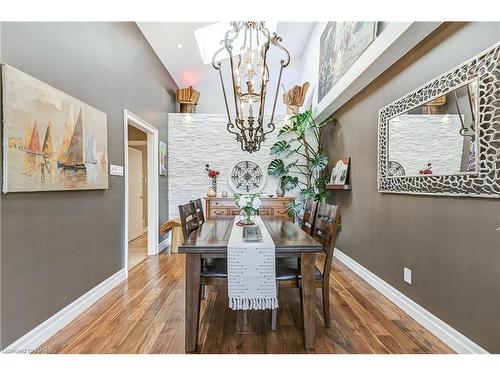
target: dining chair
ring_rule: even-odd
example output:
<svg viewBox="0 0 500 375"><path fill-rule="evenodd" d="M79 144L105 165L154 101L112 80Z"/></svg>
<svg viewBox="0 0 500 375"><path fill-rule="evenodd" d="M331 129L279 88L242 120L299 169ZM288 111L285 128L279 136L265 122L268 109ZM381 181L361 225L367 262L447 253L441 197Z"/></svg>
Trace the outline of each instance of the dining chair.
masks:
<svg viewBox="0 0 500 375"><path fill-rule="evenodd" d="M207 259L202 259L199 298L204 300L206 293L206 285L218 285L226 283L227 277L227 260L224 258L209 258ZM190 203L178 206L182 229L185 240L188 239L192 232L196 231L202 225L198 219L198 213L196 209L195 203L191 202Z"/></svg>
<svg viewBox="0 0 500 375"><path fill-rule="evenodd" d="M196 208L194 203L191 202L186 204L178 206L181 223L182 230L185 241L192 232L199 228L200 224L198 218Z"/></svg>
<svg viewBox="0 0 500 375"><path fill-rule="evenodd" d="M200 225L204 223L205 222L205 218L203 210L201 198L200 200L199 198L195 200L191 200L190 203L193 203L195 206L198 221Z"/></svg>
<svg viewBox="0 0 500 375"><path fill-rule="evenodd" d="M303 215L301 222L301 229L310 235L312 234L312 233L318 202L312 199L306 202Z"/></svg>
<svg viewBox="0 0 500 375"><path fill-rule="evenodd" d="M322 270L315 266L315 288L322 288L324 323L326 328L330 327L329 284L335 245L338 234L341 218L341 212L338 206L323 203L319 203L317 209L311 234L317 241L323 244L324 260ZM279 288L301 288L300 258L278 258L276 264L276 275L277 283ZM272 313L272 327L276 327L277 313ZM302 292L300 294L302 299Z"/></svg>

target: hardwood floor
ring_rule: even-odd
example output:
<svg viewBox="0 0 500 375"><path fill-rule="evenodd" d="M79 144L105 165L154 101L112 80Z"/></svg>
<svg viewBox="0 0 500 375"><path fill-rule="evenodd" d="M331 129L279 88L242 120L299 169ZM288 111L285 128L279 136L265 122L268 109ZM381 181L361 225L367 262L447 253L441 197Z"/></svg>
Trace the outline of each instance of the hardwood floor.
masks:
<svg viewBox="0 0 500 375"><path fill-rule="evenodd" d="M236 334L236 313L227 307L227 291L225 287L208 287L208 297L201 303L199 346L200 353L453 353L453 351L397 307L335 259L330 281L331 285L331 328L325 329L322 318L321 291L317 289L316 324L317 339L315 351L304 351L299 293L297 289L285 289L280 291L280 306L277 332L270 331L270 311L251 312L250 317L250 334ZM161 255L149 257L130 271L128 280L122 283L49 340L41 346L49 353L184 353L184 254Z"/></svg>
<svg viewBox="0 0 500 375"><path fill-rule="evenodd" d="M147 232L142 235L128 242L128 266L129 270L131 269L147 258Z"/></svg>

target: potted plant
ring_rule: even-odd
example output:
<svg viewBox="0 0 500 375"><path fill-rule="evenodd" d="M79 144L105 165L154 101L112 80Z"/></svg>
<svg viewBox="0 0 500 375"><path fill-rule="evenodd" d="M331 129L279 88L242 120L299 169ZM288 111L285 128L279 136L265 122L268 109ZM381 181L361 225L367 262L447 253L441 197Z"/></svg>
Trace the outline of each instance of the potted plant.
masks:
<svg viewBox="0 0 500 375"><path fill-rule="evenodd" d="M212 185L209 189L207 193L208 198L209 197L216 197L217 195L217 179L220 173L216 170L210 168L209 164L206 164L206 170L208 175L212 180Z"/></svg>
<svg viewBox="0 0 500 375"><path fill-rule="evenodd" d="M324 202L328 199L329 193L326 188L328 178L326 174L328 162L327 156L322 153L321 130L324 126L332 122L337 123L336 120L330 119L317 123L312 116L312 109L290 116L290 122L285 123L281 128L278 135L281 139L272 146L269 154L279 157L271 161L268 167L268 174L280 179L279 183L285 192L299 187L300 192L296 201L288 204L287 209L289 216L298 217L306 200L313 199L320 202ZM298 158L294 161L286 164L284 160L294 156Z"/></svg>
<svg viewBox="0 0 500 375"><path fill-rule="evenodd" d="M240 220L240 224L245 225L252 225L255 223L251 217L259 213L259 209L262 203L260 199L260 194L250 194L246 195L236 194L234 196L235 202L237 207L244 212L244 220Z"/></svg>

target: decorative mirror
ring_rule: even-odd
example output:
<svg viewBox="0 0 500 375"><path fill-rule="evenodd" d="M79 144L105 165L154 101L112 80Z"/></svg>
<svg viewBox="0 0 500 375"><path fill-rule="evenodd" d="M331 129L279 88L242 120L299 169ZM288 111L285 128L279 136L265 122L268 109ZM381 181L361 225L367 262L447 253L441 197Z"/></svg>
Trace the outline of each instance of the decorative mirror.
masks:
<svg viewBox="0 0 500 375"><path fill-rule="evenodd" d="M228 182L232 190L237 193L244 194L251 194L260 192L263 188L265 184L266 175L263 168L255 161L248 159L241 160L238 160L229 171L228 176Z"/></svg>
<svg viewBox="0 0 500 375"><path fill-rule="evenodd" d="M379 154L378 167L380 192L467 196L474 197L500 197L500 80L499 74L500 47L499 43L466 62L383 108L379 111Z"/></svg>

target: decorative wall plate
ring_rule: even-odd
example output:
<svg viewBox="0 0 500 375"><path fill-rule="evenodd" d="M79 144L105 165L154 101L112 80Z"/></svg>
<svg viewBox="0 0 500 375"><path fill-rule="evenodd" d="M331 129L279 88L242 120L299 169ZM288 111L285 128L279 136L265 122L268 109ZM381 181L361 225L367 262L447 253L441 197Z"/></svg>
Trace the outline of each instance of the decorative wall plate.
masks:
<svg viewBox="0 0 500 375"><path fill-rule="evenodd" d="M500 58L500 42L481 53L383 108L379 111L378 148L378 187L380 193L395 193L479 197L500 198L500 76L499 72ZM477 163L477 168L472 172L435 175L425 173L419 176L403 175L403 171L396 165L394 160L390 160L389 124L390 120L414 110L420 106L444 95L448 94L473 81L477 83L477 92L472 94L476 101L475 110L475 126L473 133L477 147L477 159L474 153Z"/></svg>
<svg viewBox="0 0 500 375"><path fill-rule="evenodd" d="M265 169L260 164L253 160L249 159L243 159L237 161L230 169L228 175L228 181L229 185L234 192L242 194L251 194L260 192L264 187L266 180L266 176Z"/></svg>

